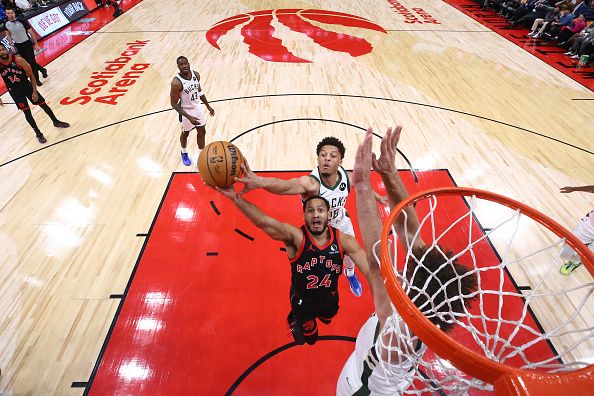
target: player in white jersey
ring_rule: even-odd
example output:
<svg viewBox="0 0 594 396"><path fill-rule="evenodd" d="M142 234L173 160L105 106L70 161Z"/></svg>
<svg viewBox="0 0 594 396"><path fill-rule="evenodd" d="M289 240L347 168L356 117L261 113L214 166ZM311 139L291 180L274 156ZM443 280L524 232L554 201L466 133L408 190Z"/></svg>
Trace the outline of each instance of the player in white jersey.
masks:
<svg viewBox="0 0 594 396"><path fill-rule="evenodd" d="M422 358L426 348L407 326L392 306L381 275L379 265L373 253L374 246L380 238L382 225L370 183L370 171L371 167L380 174L388 192L389 203L392 208L409 195L402 183L394 163L396 150L402 127L398 127L393 131L389 128L381 142L381 156L377 160L372 152L372 132L369 131L357 151L352 181L357 195L357 214L369 266L367 278L373 297L375 313L362 327L358 334L355 349L343 368L337 383L337 396L365 395L384 396L402 394L412 383L416 362ZM443 265L444 257L434 249L429 250L422 239L412 237L418 232L419 222L415 209L409 206L406 210L407 216L398 216L394 225L398 239L413 240L412 253L419 258L425 255L422 266L416 266L413 261L408 263L407 273L403 274L412 285L408 294L418 307L428 306L424 310L428 318L444 332L451 331L454 325L444 320L453 312L465 312L472 298L465 298L477 289L477 276L454 260L451 265ZM440 285L453 284L444 290ZM460 283L449 281L458 278ZM443 303L446 298L449 304Z"/></svg>
<svg viewBox="0 0 594 396"><path fill-rule="evenodd" d="M236 179L244 184L244 188L239 194L243 194L257 188L263 188L271 193L283 195L300 194L303 200L315 195L323 196L331 204L330 215L330 225L347 234L354 236L354 229L344 207L350 188L350 176L341 166L345 153L345 148L342 142L334 137L327 137L318 143L316 150L318 165L309 175L287 180L270 177L263 177L255 175L247 165L243 177ZM362 292L362 287L354 271L355 263L346 255L343 263L345 270L345 274L349 282L350 288L354 295L361 296ZM378 200L383 199L379 194L375 194ZM367 269L361 269L364 273Z"/></svg>
<svg viewBox="0 0 594 396"><path fill-rule="evenodd" d="M182 129L180 137L181 149L181 156L183 164L187 166L192 164L187 152L187 139L191 130L195 128L197 131L197 143L200 151L205 146L206 122L206 116L201 104L204 103L212 117L215 113L214 109L210 106L202 88L199 74L191 68L187 58L181 55L177 60L177 65L179 72L173 79L171 84L170 97L171 105L178 113Z"/></svg>
<svg viewBox="0 0 594 396"><path fill-rule="evenodd" d="M330 204L330 225L340 230L342 232L354 236L354 231L352 223L344 207L350 191L350 180L348 174L341 165L337 171L338 178L335 184L331 186L325 184L320 173L319 167L316 167L309 175L319 182L319 195L325 198Z"/></svg>
<svg viewBox="0 0 594 396"><path fill-rule="evenodd" d="M594 209L584 217L571 232L594 252ZM571 249L568 245L565 245L561 253L561 258L565 261L560 270L561 274L568 275L582 264L577 253ZM588 185L590 186L570 187L564 187L559 190L563 193L580 192L587 192L594 193L594 185Z"/></svg>

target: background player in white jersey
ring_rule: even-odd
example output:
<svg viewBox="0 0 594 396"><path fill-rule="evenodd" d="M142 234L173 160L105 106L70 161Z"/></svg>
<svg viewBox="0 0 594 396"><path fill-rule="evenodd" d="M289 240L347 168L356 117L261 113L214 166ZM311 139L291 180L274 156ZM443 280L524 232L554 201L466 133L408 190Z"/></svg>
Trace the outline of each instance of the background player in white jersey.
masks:
<svg viewBox="0 0 594 396"><path fill-rule="evenodd" d="M272 193L283 195L300 194L303 200L314 195L319 195L325 198L330 204L330 225L347 234L354 236L354 231L352 223L344 207L350 190L351 183L349 175L341 165L345 154L345 148L342 142L335 137L326 137L319 142L316 148L316 152L318 160L318 165L309 175L287 180L277 178L257 176L248 167L243 177L236 179L245 185L240 195L258 188L262 188ZM352 292L357 296L362 295L362 287L354 271L354 264L347 255L344 261L345 272ZM384 200L380 195L374 193L378 200Z"/></svg>
<svg viewBox="0 0 594 396"><path fill-rule="evenodd" d="M371 167L380 174L386 186L391 208L407 197L408 193L399 176L394 163L401 127L397 127L395 131L389 129L382 140L380 158L376 159L372 151L372 131L368 131L363 143L358 147L353 175L353 181L357 196L357 213L369 267L367 278L374 300L375 312L361 328L357 337L355 350L345 364L337 383L337 395L367 395L382 396L402 394L411 384L415 360L423 356L426 348L411 331L392 306L383 281L378 263L373 254L374 245L380 238L382 225L369 180ZM421 238L414 238L413 254L418 257L426 254L423 263L427 268L409 263L406 278L421 291L412 288L408 294L418 307L422 307L430 297L432 303L426 305L438 307L436 315L430 308L424 310L431 321L447 333L454 325L443 319L453 312L463 312L473 298L465 298L478 288L476 274L471 274L467 268L453 261L451 265L443 266L443 256L434 249L429 250ZM419 229L419 221L414 207L408 207L406 221L403 215L398 217L394 225L398 238L405 241L405 232L412 237ZM455 277L459 282L452 282L443 290L441 286ZM391 325L383 328L388 320ZM441 304L445 299L449 300L447 304Z"/></svg>
<svg viewBox="0 0 594 396"><path fill-rule="evenodd" d="M576 227L571 232L594 252L594 209L583 218L580 221ZM561 274L568 275L582 264L578 254L567 245L565 245L561 253L561 257L564 262L560 270ZM570 187L564 187L560 189L560 193L585 192L594 193L594 185L588 185L590 186Z"/></svg>
<svg viewBox="0 0 594 396"><path fill-rule="evenodd" d="M183 164L187 166L191 166L191 161L188 156L186 148L187 144L187 139L191 130L195 128L197 131L197 143L200 150L205 147L206 121L206 116L201 105L203 102L212 117L215 113L214 109L210 106L202 88L199 74L191 68L187 58L183 56L177 57L177 66L180 72L172 80L170 94L171 107L178 112L182 130L180 137L181 149L181 156Z"/></svg>

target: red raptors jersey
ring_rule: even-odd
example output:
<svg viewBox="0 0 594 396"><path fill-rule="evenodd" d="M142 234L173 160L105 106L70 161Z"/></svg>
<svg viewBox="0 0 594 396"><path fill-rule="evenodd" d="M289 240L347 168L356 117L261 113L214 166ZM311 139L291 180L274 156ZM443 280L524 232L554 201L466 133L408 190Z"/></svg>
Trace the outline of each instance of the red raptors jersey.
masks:
<svg viewBox="0 0 594 396"><path fill-rule="evenodd" d="M8 90L11 91L15 89L22 89L23 87L27 87L30 83L26 74L25 71L18 66L13 55L9 54L8 64L0 63L0 74L2 77Z"/></svg>
<svg viewBox="0 0 594 396"><path fill-rule="evenodd" d="M294 290L303 300L313 300L331 297L337 297L338 278L342 272L342 266L344 253L340 244L338 230L328 225L330 237L325 246L319 246L311 239L305 225L301 227L303 235L303 240L300 248L296 256L291 260L292 284Z"/></svg>

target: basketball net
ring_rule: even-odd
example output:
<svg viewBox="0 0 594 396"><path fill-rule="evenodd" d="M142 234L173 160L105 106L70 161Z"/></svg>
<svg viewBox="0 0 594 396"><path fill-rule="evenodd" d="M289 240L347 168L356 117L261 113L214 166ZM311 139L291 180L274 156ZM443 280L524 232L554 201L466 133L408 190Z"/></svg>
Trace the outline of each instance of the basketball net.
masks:
<svg viewBox="0 0 594 396"><path fill-rule="evenodd" d="M472 189L448 188L423 192L410 197L393 209L384 226L381 243L381 268L394 310L378 337L378 354L385 354L374 363L380 367L387 386L398 389L401 394L510 394L534 395L539 394L591 394L594 388L592 369L594 361L594 255L572 234L554 221L521 203L492 193ZM405 275L410 267L421 268L426 254L416 258L411 248L420 236L428 248L438 252L443 258L442 266L452 266L455 259L470 270L465 276L477 276L479 289L467 295L456 295L438 304L427 294L428 301L419 307L407 296L415 288L417 297L424 293L424 289L414 286L415 270L410 280ZM406 241L395 241L392 224L399 214L406 217L405 208L414 204L419 214L420 227L417 233L410 236L405 228ZM566 244L573 249L584 265L569 276L560 275L559 269L564 263L561 256ZM473 298L472 303L459 314L446 309L459 298ZM436 316L455 326L446 334L429 321ZM443 283L436 295L452 283L459 285L460 277ZM489 228L482 228L476 220L486 218ZM454 215L451 207L468 207ZM497 217L496 225L489 219Z"/></svg>

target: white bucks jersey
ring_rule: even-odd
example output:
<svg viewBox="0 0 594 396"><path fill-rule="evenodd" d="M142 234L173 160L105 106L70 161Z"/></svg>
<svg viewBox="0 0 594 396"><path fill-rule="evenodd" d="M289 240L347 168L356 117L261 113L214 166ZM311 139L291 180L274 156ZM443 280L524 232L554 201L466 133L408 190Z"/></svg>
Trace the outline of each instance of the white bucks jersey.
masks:
<svg viewBox="0 0 594 396"><path fill-rule="evenodd" d="M319 168L317 167L311 172L310 176L315 178L320 184L319 195L327 200L330 205L330 225L338 229L342 232L354 236L354 230L345 208L346 201L350 190L350 184L348 176L343 167L339 167L338 172L338 180L334 186L329 186L325 185L319 173Z"/></svg>
<svg viewBox="0 0 594 396"><path fill-rule="evenodd" d="M194 70L190 69L192 76L190 80L185 79L179 74L176 76L182 84L182 91L180 95L181 107L184 109L189 109L198 108L201 104L200 96L203 95L200 84L197 74Z"/></svg>

